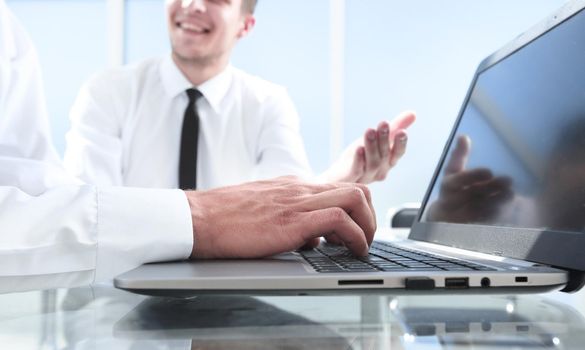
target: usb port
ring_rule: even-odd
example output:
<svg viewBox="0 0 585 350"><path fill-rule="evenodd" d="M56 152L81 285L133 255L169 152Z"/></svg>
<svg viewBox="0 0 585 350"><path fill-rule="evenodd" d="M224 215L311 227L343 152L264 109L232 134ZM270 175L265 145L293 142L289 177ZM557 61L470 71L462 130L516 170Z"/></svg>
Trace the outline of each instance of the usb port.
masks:
<svg viewBox="0 0 585 350"><path fill-rule="evenodd" d="M445 288L458 289L462 289L469 288L469 279L466 277L462 277L460 278L446 278L445 281Z"/></svg>
<svg viewBox="0 0 585 350"><path fill-rule="evenodd" d="M516 278L515 276L515 281L518 282L524 283L528 282L528 277L524 276L517 276Z"/></svg>

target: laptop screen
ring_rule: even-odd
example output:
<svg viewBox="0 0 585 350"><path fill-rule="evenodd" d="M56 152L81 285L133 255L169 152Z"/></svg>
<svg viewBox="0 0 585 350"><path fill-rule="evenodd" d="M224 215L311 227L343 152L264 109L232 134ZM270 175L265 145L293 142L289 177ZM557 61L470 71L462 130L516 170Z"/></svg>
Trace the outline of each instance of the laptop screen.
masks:
<svg viewBox="0 0 585 350"><path fill-rule="evenodd" d="M487 225L492 226L532 228L542 230L581 232L585 230L585 10L577 14L477 75L448 149L423 210L420 221Z"/></svg>

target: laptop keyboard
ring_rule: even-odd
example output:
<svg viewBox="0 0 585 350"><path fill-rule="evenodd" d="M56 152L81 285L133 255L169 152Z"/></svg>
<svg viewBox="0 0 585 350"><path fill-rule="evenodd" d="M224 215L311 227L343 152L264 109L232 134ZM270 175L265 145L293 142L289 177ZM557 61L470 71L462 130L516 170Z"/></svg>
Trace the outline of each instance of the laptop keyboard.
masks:
<svg viewBox="0 0 585 350"><path fill-rule="evenodd" d="M317 272L326 273L349 272L405 271L495 271L495 269L466 261L403 248L384 242L374 242L369 251L369 255L365 257L356 257L344 247L332 245L324 245L312 250L298 252Z"/></svg>

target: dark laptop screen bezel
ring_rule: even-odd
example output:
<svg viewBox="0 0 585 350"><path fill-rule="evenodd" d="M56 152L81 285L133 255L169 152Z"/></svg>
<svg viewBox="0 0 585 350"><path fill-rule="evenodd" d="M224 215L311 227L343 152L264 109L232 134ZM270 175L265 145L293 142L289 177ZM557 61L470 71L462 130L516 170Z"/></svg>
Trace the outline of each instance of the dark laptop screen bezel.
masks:
<svg viewBox="0 0 585 350"><path fill-rule="evenodd" d="M447 154L478 78L479 74L508 57L575 15L585 9L585 0L575 0L565 5L556 12L505 46L482 61L477 70L467 93L456 122L452 130L423 201L422 207L409 235L409 239L433 243L501 256L525 260L572 270L585 271L585 260L582 256L585 245L585 233L566 232L547 230L479 225L431 222L421 222L423 210L426 206Z"/></svg>

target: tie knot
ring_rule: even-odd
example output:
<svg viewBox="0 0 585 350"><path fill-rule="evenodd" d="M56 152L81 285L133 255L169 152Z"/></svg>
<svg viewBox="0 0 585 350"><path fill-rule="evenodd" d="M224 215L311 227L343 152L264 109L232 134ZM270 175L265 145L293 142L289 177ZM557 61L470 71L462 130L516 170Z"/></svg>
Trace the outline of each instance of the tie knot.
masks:
<svg viewBox="0 0 585 350"><path fill-rule="evenodd" d="M201 97L202 97L202 93L198 90L194 88L189 88L191 89L187 89L186 92L188 96L190 104L194 103L195 102Z"/></svg>

